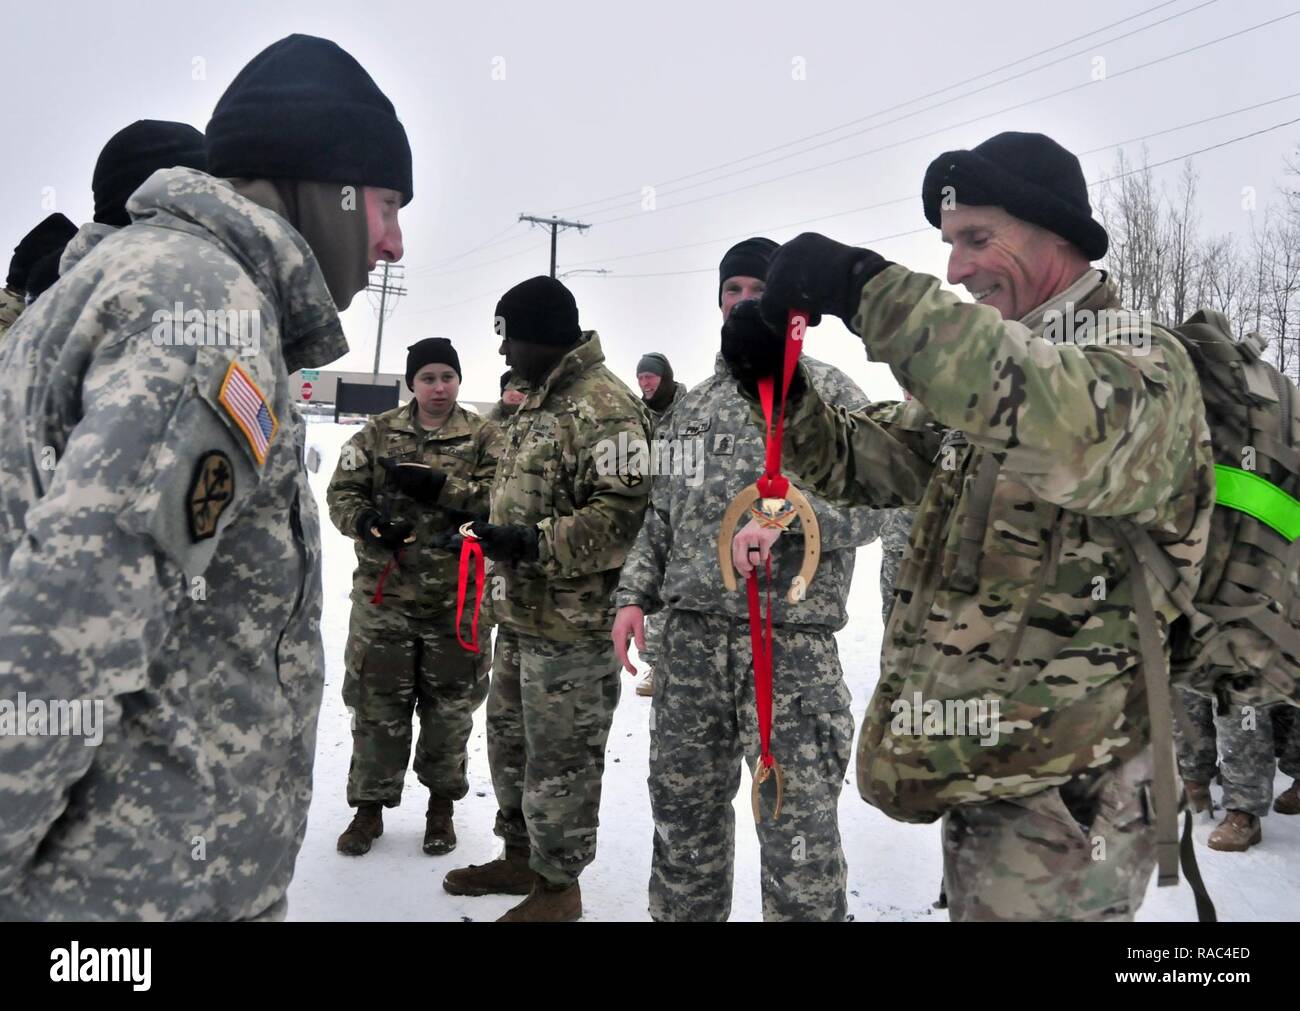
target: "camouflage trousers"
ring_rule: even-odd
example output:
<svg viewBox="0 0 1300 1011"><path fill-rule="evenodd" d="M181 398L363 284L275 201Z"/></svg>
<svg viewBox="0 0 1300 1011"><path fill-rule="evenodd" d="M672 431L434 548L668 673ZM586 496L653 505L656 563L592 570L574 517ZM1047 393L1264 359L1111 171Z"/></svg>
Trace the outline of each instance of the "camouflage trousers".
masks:
<svg viewBox="0 0 1300 1011"><path fill-rule="evenodd" d="M1147 818L1151 766L1149 749L1122 766L1017 800L955 807L943 819L944 881L951 921L1131 921L1142 904L1156 860L1154 827Z"/></svg>
<svg viewBox="0 0 1300 1011"><path fill-rule="evenodd" d="M432 631L433 621L408 617L395 609L353 601L345 657L344 702L353 712L353 749L347 787L347 804L379 803L392 808L399 804L411 751L413 713L418 713L420 725L413 766L419 781L435 795L456 801L467 794L467 745L474 713L488 695L489 654L474 655L460 647L454 636Z"/></svg>
<svg viewBox="0 0 1300 1011"><path fill-rule="evenodd" d="M487 716L488 756L499 809L494 830L511 847L529 847L531 868L555 884L572 884L595 857L606 743L621 689L619 667L610 641L554 642L499 626Z"/></svg>
<svg viewBox="0 0 1300 1011"><path fill-rule="evenodd" d="M740 786L742 758L753 772L760 750L748 622L720 616L670 609L666 619L651 712L649 789L655 826L648 911L656 921L723 921L729 916L732 898L735 838L734 800ZM758 824L764 920L843 920L846 913L846 866L838 826L837 805L850 758L854 728L833 634L786 627L775 629L772 752L785 773L781 818L773 822L774 782L763 786L763 819Z"/></svg>
<svg viewBox="0 0 1300 1011"><path fill-rule="evenodd" d="M1296 730L1296 709L1285 705L1254 707L1230 703L1216 716L1214 700L1176 687L1183 701L1191 731L1190 740L1176 724L1179 769L1183 778L1209 784L1218 771L1223 787L1224 809L1241 811L1260 817L1266 816L1271 808L1275 768L1294 778L1300 778L1300 742Z"/></svg>

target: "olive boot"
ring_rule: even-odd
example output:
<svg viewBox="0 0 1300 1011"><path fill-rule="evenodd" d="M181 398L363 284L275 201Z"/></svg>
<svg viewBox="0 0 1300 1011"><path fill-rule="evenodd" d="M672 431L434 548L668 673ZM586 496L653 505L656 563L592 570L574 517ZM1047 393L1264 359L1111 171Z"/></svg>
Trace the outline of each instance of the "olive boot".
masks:
<svg viewBox="0 0 1300 1011"><path fill-rule="evenodd" d="M1218 851L1237 852L1245 851L1262 840L1262 832L1260 820L1257 816L1241 811L1229 810L1224 820L1209 836L1208 843L1210 848Z"/></svg>
<svg viewBox="0 0 1300 1011"><path fill-rule="evenodd" d="M356 856L365 854L369 851L374 840L383 834L382 804L362 804L357 807L352 821L336 842L339 853Z"/></svg>
<svg viewBox="0 0 1300 1011"><path fill-rule="evenodd" d="M494 894L529 895L539 876L529 867L529 851L527 847L515 848L507 844L503 857L482 865L472 865L449 872L444 878L443 887L448 893L456 895L481 896Z"/></svg>
<svg viewBox="0 0 1300 1011"><path fill-rule="evenodd" d="M453 804L451 800L431 795L426 816L426 828L422 848L424 853L430 855L440 855L448 853L455 848L457 842L452 818Z"/></svg>
<svg viewBox="0 0 1300 1011"><path fill-rule="evenodd" d="M582 915L582 905L580 887L577 882L567 885L557 885L539 877L530 894L526 899L499 918L497 922L571 922L579 920Z"/></svg>

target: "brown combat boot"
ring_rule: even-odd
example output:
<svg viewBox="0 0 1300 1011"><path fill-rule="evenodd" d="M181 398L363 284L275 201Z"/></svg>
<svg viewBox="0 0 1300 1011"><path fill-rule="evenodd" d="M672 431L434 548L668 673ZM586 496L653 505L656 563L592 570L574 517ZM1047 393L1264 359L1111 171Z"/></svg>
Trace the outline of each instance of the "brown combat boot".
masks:
<svg viewBox="0 0 1300 1011"><path fill-rule="evenodd" d="M1300 814L1300 780L1293 780L1292 785L1274 800L1273 811L1285 815L1295 815Z"/></svg>
<svg viewBox="0 0 1300 1011"><path fill-rule="evenodd" d="M1224 820L1209 836L1208 844L1211 849L1229 852L1241 852L1260 842L1262 838L1262 830L1259 818L1246 812L1229 809Z"/></svg>
<svg viewBox="0 0 1300 1011"><path fill-rule="evenodd" d="M581 889L577 882L567 886L556 885L539 877L530 894L524 901L500 917L496 922L574 922L582 917Z"/></svg>
<svg viewBox="0 0 1300 1011"><path fill-rule="evenodd" d="M1195 813L1212 810L1212 801L1209 784L1185 779L1184 784L1188 799Z"/></svg>
<svg viewBox="0 0 1300 1011"><path fill-rule="evenodd" d="M370 850L373 840L383 835L382 804L360 804L356 809L355 815L348 827L340 836L337 843L337 848L340 853L356 856L365 854Z"/></svg>
<svg viewBox="0 0 1300 1011"><path fill-rule="evenodd" d="M426 827L422 848L424 853L430 855L443 855L454 849L457 842L452 818L453 804L450 799L431 796L426 816Z"/></svg>
<svg viewBox="0 0 1300 1011"><path fill-rule="evenodd" d="M444 877L443 886L448 893L456 895L479 896L494 894L529 895L539 876L529 868L529 852L527 848L514 848L507 845L504 856L483 865L473 865L451 871Z"/></svg>

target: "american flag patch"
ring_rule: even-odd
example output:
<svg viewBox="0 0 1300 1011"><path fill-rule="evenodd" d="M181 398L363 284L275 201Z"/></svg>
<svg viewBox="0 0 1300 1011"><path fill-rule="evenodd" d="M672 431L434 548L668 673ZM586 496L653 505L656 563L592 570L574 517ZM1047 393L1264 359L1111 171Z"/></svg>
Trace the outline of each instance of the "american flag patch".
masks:
<svg viewBox="0 0 1300 1011"><path fill-rule="evenodd" d="M260 466L264 463L270 442L278 428L278 424L261 391L239 364L232 360L223 381L218 399L245 435Z"/></svg>

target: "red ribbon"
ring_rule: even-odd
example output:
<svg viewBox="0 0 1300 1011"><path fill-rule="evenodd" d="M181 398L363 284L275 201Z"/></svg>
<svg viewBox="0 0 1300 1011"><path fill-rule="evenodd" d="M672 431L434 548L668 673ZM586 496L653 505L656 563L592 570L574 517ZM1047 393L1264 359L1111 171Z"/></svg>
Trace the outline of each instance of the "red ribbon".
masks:
<svg viewBox="0 0 1300 1011"><path fill-rule="evenodd" d="M398 564L401 551L400 549L391 556L381 574L377 583L376 590L372 597L371 604L378 606L383 604L383 587L387 579L394 567Z"/></svg>
<svg viewBox="0 0 1300 1011"><path fill-rule="evenodd" d="M478 629L481 604L484 591L485 565L482 547L477 538L463 537L458 575L456 622L456 633L458 644L470 652L479 653ZM475 598L471 629L471 641L466 643L460 631L465 603L470 559L474 561L475 581Z"/></svg>
<svg viewBox="0 0 1300 1011"><path fill-rule="evenodd" d="M785 408L789 388L800 357L803 337L807 326L807 313L790 309L785 344L780 406L775 411L775 427L773 423L775 377L763 377L758 382L758 391L767 426L765 470L755 484L762 497L785 499L790 483L781 473L781 463ZM750 571L747 581L747 595L752 648L756 702L761 748L760 762L769 769L775 763L770 748L773 702L773 648L771 586L771 557L766 562L767 614L763 614L760 601L757 569Z"/></svg>

